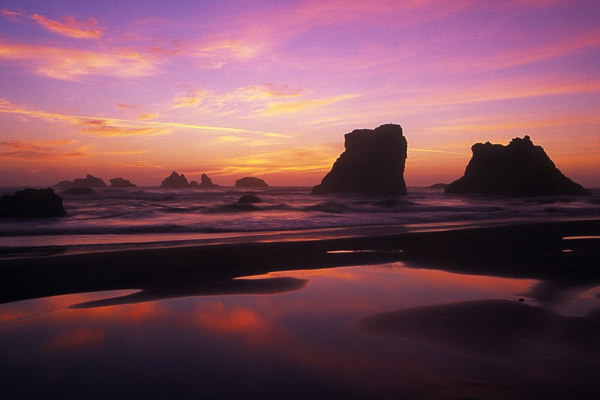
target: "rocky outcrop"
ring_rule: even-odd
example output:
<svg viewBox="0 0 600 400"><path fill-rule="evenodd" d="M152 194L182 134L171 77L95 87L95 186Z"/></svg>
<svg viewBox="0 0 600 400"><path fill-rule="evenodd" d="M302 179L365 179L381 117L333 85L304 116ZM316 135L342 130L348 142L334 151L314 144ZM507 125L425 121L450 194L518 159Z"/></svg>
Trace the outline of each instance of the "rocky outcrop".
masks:
<svg viewBox="0 0 600 400"><path fill-rule="evenodd" d="M56 194L52 189L48 188L46 189L25 189L17 192L13 195L5 195L0 198L0 217L11 218L47 218L67 215L63 207L63 201L61 197Z"/></svg>
<svg viewBox="0 0 600 400"><path fill-rule="evenodd" d="M335 162L331 170L323 179L321 183L312 189L312 194L323 194L345 192L350 192L367 194L406 195L406 185L403 176L407 154L407 142L400 125L392 124L387 124L378 127L374 130L366 129L355 130L345 135L345 150Z"/></svg>
<svg viewBox="0 0 600 400"><path fill-rule="evenodd" d="M255 188L268 187L268 184L263 180L258 178L252 177L245 177L236 181L235 186L238 187L250 187Z"/></svg>
<svg viewBox="0 0 600 400"><path fill-rule="evenodd" d="M201 176L201 182L199 186L202 188L210 189L213 188L217 188L220 186L218 185L213 183L210 177L203 173Z"/></svg>
<svg viewBox="0 0 600 400"><path fill-rule="evenodd" d="M170 176L164 179L159 187L166 188L186 188L190 186L184 174L179 175L177 172L173 171Z"/></svg>
<svg viewBox="0 0 600 400"><path fill-rule="evenodd" d="M240 197L237 202L239 204L252 204L259 203L262 201L261 200L258 196L254 195L245 195L241 197Z"/></svg>
<svg viewBox="0 0 600 400"><path fill-rule="evenodd" d="M541 146L535 146L528 135L523 138L515 138L506 146L500 144L478 143L472 146L472 157L467 166L463 177L449 184L445 190L445 193L496 195L519 196L534 196L560 194L578 195L591 193L565 176L556 167Z"/></svg>
<svg viewBox="0 0 600 400"><path fill-rule="evenodd" d="M115 188L129 188L136 187L138 186L132 183L128 180L121 178L123 177L119 177L117 178L110 179L110 187Z"/></svg>
<svg viewBox="0 0 600 400"><path fill-rule="evenodd" d="M79 187L87 187L92 188L107 187L106 183L100 178L95 177L87 173L86 178L77 178L72 181L64 180L57 183L54 187L62 188Z"/></svg>

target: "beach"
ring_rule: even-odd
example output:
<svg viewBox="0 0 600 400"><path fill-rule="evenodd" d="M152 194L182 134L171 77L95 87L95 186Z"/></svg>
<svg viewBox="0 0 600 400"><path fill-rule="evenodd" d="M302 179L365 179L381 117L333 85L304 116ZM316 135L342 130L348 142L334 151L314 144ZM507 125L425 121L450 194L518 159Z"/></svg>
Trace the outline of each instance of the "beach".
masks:
<svg viewBox="0 0 600 400"><path fill-rule="evenodd" d="M600 389L596 372L600 366L598 343L600 298L600 218L556 218L538 222L502 220L403 226L367 226L264 233L196 240L163 241L100 246L49 246L5 251L0 264L0 353L6 398L48 396L105 398L111 396L196 398L200 392L210 398L299 398L537 399L594 398Z"/></svg>

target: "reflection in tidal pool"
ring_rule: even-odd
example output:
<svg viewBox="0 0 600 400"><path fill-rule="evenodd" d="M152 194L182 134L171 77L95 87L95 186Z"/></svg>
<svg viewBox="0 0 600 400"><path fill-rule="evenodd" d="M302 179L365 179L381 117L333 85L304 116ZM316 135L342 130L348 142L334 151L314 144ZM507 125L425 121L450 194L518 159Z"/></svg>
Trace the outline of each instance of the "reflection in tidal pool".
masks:
<svg viewBox="0 0 600 400"><path fill-rule="evenodd" d="M411 269L397 264L304 271L287 271L214 285L192 284L190 290L147 292L125 291L69 295L0 305L0 381L4 398L348 398L412 398L429 399L572 398L578 393L584 398L597 389L596 376L600 362L600 346L596 344L600 326L598 287L571 294L569 301L553 309L544 308L527 294L536 281L460 275L438 271Z"/></svg>

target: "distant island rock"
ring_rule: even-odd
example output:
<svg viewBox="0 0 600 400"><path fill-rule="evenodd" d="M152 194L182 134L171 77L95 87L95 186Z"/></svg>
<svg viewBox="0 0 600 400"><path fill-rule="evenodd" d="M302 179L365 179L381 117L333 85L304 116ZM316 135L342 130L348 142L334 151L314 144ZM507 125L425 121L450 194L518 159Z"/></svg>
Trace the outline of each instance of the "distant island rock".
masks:
<svg viewBox="0 0 600 400"><path fill-rule="evenodd" d="M136 187L138 186L132 183L128 180L121 178L123 177L119 177L117 178L110 179L110 187L115 188L129 188Z"/></svg>
<svg viewBox="0 0 600 400"><path fill-rule="evenodd" d="M565 194L572 195L591 194L587 190L562 174L548 156L541 146L535 146L528 135L523 138L515 138L506 146L500 144L480 143L472 145L472 157L467 166L463 177L449 184L444 193L520 196L533 196Z"/></svg>
<svg viewBox="0 0 600 400"><path fill-rule="evenodd" d="M72 187L61 193L72 196L91 196L99 194L96 191L91 188L85 187Z"/></svg>
<svg viewBox="0 0 600 400"><path fill-rule="evenodd" d="M445 183L436 183L434 184L429 186L426 188L433 189L444 189L449 185Z"/></svg>
<svg viewBox="0 0 600 400"><path fill-rule="evenodd" d="M313 187L311 193L316 194L324 194L346 192L369 194L394 195L403 195L407 194L405 181L403 176L407 154L407 142L400 125L392 124L386 124L373 129L357 129L345 135L345 150L334 163L330 172L324 177L319 185Z"/></svg>
<svg viewBox="0 0 600 400"><path fill-rule="evenodd" d="M82 187L97 188L103 187L107 187L106 183L100 178L95 177L87 173L86 178L77 178L72 181L64 180L53 186L59 188Z"/></svg>
<svg viewBox="0 0 600 400"><path fill-rule="evenodd" d="M0 198L0 217L9 218L48 218L62 216L66 215L63 205L63 201L61 197L56 194L53 189L48 188L44 189L25 189L17 192L13 195L5 195Z"/></svg>
<svg viewBox="0 0 600 400"><path fill-rule="evenodd" d="M245 178L238 179L235 183L235 187L247 187L260 188L269 187L269 185L263 180L258 178L252 177L243 177Z"/></svg>
<svg viewBox="0 0 600 400"><path fill-rule="evenodd" d="M179 175L177 172L173 171L170 176L164 179L159 187L166 188L185 188L189 187L188 181L184 174Z"/></svg>

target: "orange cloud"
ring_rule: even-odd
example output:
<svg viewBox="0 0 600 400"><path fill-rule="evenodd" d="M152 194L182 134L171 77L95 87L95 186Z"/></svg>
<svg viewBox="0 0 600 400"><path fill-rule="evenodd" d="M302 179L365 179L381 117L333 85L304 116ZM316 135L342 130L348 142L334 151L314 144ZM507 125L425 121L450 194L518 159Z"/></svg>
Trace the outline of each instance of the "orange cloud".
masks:
<svg viewBox="0 0 600 400"><path fill-rule="evenodd" d="M266 110L261 115L273 115L285 113L292 113L311 108L317 108L344 100L351 99L358 97L357 95L349 94L327 98L312 99L290 102L282 102L272 103L268 105Z"/></svg>
<svg viewBox="0 0 600 400"><path fill-rule="evenodd" d="M33 159L38 160L56 160L65 159L87 157L86 153L80 149L73 151L65 151L60 148L77 142L73 140L55 140L53 141L39 141L35 142L21 141L4 141L0 142L0 159L22 159L28 161Z"/></svg>
<svg viewBox="0 0 600 400"><path fill-rule="evenodd" d="M21 10L13 10L3 9L0 13L0 15L14 22L20 22L20 18L26 18L35 22L45 29L53 33L68 37L82 39L98 39L102 37L103 33L102 29L95 27L98 21L93 18L89 18L86 22L78 21L74 16L67 16L63 18L63 22L54 21L42 15L36 14L29 14Z"/></svg>
<svg viewBox="0 0 600 400"><path fill-rule="evenodd" d="M131 51L110 50L100 51L82 50L74 48L17 44L0 40L0 59L11 60L34 66L35 72L39 75L70 81L77 80L84 76L96 76L135 77L150 76L156 73L159 60L148 55Z"/></svg>

